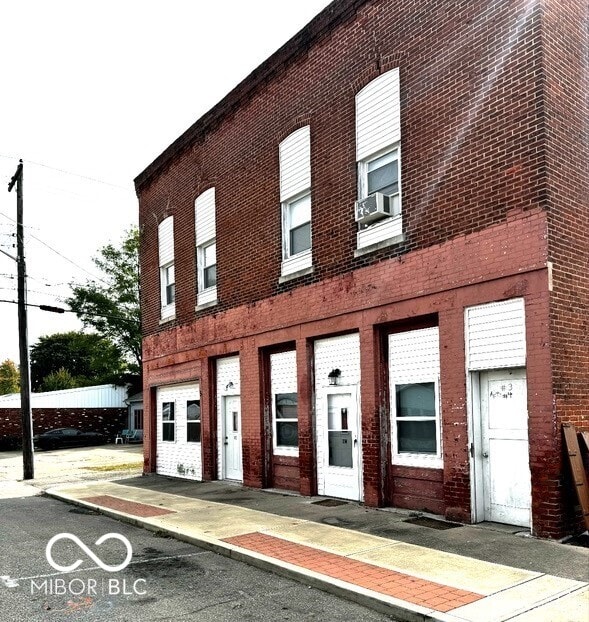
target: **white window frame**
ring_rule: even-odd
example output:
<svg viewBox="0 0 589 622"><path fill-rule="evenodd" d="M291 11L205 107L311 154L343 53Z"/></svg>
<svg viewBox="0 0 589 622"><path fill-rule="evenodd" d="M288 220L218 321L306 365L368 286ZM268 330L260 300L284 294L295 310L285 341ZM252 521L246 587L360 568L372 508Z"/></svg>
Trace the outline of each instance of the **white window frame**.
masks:
<svg viewBox="0 0 589 622"><path fill-rule="evenodd" d="M358 194L359 200L369 197L368 188L368 176L370 164L389 155L393 156L392 160L397 162L397 180L398 187L397 192L387 196L397 197L397 205L392 217L400 216L401 212L401 177L400 179L401 164L400 145L398 144L386 149L358 162Z"/></svg>
<svg viewBox="0 0 589 622"><path fill-rule="evenodd" d="M196 252L197 300L197 309L205 305L214 305L217 301L218 294L217 285L217 275L218 258L216 246L216 205L215 188L211 187L196 198L195 203ZM205 286L205 269L215 264L216 277L214 286ZM205 265L205 252L211 245L215 245L215 251L214 264Z"/></svg>
<svg viewBox="0 0 589 622"><path fill-rule="evenodd" d="M175 305L175 262L170 262L160 268L160 274L161 290L162 302L161 300L162 309L173 308ZM168 288L173 287L173 292L172 299L168 302ZM170 270L173 270L174 277L172 281L169 280Z"/></svg>
<svg viewBox="0 0 589 622"><path fill-rule="evenodd" d="M273 450L274 455L294 456L298 456L299 452L298 436L299 418L298 394L296 391L292 392L283 391L283 392L272 393L272 407L273 429ZM277 397L281 395L293 395L297 396L297 414L296 418L277 418ZM282 445L278 445L278 423L296 423L297 429L297 446Z"/></svg>
<svg viewBox="0 0 589 622"><path fill-rule="evenodd" d="M312 242L311 219L311 195L310 190L308 190L282 203L283 209L283 262L288 262L289 259L295 258L299 258L305 255L311 256ZM308 219L301 224L296 226L298 227L309 224L309 235L310 241L309 248L302 250L297 253L293 253L291 249L291 232L293 228L291 221L291 211L293 205L304 200L308 200Z"/></svg>
<svg viewBox="0 0 589 622"><path fill-rule="evenodd" d="M162 401L162 433L162 442L167 443L176 443L177 439L176 413L176 405L175 401L168 401ZM169 420L164 420L164 406L167 404L171 404L173 408L172 409L172 413L173 419ZM172 427L173 438L172 440L164 438L164 426L171 425Z"/></svg>
<svg viewBox="0 0 589 622"><path fill-rule="evenodd" d="M402 202L401 186L402 182L400 116L399 69L395 68L375 78L356 94L355 122L356 126L356 157L358 177L358 201L368 198L368 170L370 163L388 154L396 154L398 173L397 177L398 191L392 196L396 196L393 214L367 224L358 223L356 256L403 241Z"/></svg>
<svg viewBox="0 0 589 622"><path fill-rule="evenodd" d="M216 238L212 238L198 247L197 251L198 255L198 272L199 294L207 292L211 290L215 290L215 299L216 297L216 268L217 264L216 247ZM215 266L215 284L208 286L205 284L206 276L206 270L214 266ZM215 246L215 252L214 263L206 264L206 252L211 246Z"/></svg>
<svg viewBox="0 0 589 622"><path fill-rule="evenodd" d="M443 468L440 407L439 377L434 375L425 375L421 377L415 377L410 379L396 380L390 387L391 417L392 462L394 465L433 468ZM397 423L413 421L431 421L432 417L397 417L396 387L400 385L423 384L434 384L435 416L436 448L436 453L398 452L398 440Z"/></svg>
<svg viewBox="0 0 589 622"><path fill-rule="evenodd" d="M293 446L278 445L277 424L276 399L278 395L293 394L297 394L297 432L298 434L299 410L300 397L298 393L298 384L296 350L288 350L271 354L269 363L270 373L270 393L271 403L273 450L273 455L296 457L299 455L299 445ZM290 419L286 419L282 421L295 421Z"/></svg>
<svg viewBox="0 0 589 622"><path fill-rule="evenodd" d="M176 298L175 285L175 269L174 275L173 283L168 280L170 268L175 268L174 247L174 223L173 216L169 216L158 225L159 278L160 284L160 317L162 322L171 321L175 315L175 302ZM174 284L174 293L173 300L168 304L167 299L168 287Z"/></svg>
<svg viewBox="0 0 589 622"><path fill-rule="evenodd" d="M202 444L202 412L200 408L201 404L200 400L191 399L186 401L186 443ZM197 402L199 409L199 419L188 419L189 402ZM198 425L199 431L199 441L193 441L189 439L189 434L190 426L195 426Z"/></svg>
<svg viewBox="0 0 589 622"><path fill-rule="evenodd" d="M280 190L282 230L282 250L281 279L285 280L304 274L312 272L312 207L311 184L310 135L310 126L305 126L292 133L279 144ZM292 252L290 239L292 230L291 221L291 209L294 204L305 199L309 201L308 208L309 216L308 221L310 232L310 247L297 253Z"/></svg>

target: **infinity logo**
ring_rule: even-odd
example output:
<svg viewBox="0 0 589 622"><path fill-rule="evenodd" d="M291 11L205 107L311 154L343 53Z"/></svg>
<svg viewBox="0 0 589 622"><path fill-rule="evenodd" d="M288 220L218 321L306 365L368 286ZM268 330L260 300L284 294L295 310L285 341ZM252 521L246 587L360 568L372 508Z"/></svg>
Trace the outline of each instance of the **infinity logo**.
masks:
<svg viewBox="0 0 589 622"><path fill-rule="evenodd" d="M71 572L79 567L84 561L79 559L69 566L62 566L55 562L52 555L52 549L55 542L65 539L69 539L79 546L86 554L90 558L102 569L108 572L116 572L125 568L129 563L131 559L133 551L129 540L120 534L114 533L108 533L100 537L94 544L100 545L107 540L114 539L121 541L126 546L127 554L125 560L120 564L116 566L110 566L104 563L75 535L68 533L60 533L50 539L46 547L46 558L50 565L57 570L63 572Z"/></svg>

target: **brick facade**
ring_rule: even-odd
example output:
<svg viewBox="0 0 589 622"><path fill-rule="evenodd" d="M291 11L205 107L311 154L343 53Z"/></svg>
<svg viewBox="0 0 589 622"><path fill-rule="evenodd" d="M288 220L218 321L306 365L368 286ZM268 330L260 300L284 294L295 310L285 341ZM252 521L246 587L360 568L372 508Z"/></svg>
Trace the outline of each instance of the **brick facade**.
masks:
<svg viewBox="0 0 589 622"><path fill-rule="evenodd" d="M587 266L588 206L587 52L586 5L574 0L565 7L554 0L419 2L342 0L332 4L183 135L135 180L140 204L145 397L145 470L155 471L156 457L154 437L156 386L198 380L201 388L203 478L219 477L214 359L240 354L244 484L255 486L280 486L307 494L317 493L317 446L313 380L313 341L352 331L360 334L363 495L365 503L424 510L469 522L473 517L467 379L465 375L464 308L519 296L525 300L530 462L532 477L532 528L536 534L556 537L575 528L574 502L562 489L566 479L558 424L567 419L588 430ZM352 213L357 194L354 95L374 78L397 66L400 70L402 204L404 241L372 252L355 253L357 228ZM390 421L385 339L390 329L439 325L443 469L424 469L390 464ZM280 283L281 245L278 144L294 131L308 124L311 128L312 222L313 273ZM297 349L299 458L272 457L266 355L289 344ZM218 303L196 311L194 200L213 185L216 195ZM161 323L157 224L173 214L177 309L172 320Z"/></svg>

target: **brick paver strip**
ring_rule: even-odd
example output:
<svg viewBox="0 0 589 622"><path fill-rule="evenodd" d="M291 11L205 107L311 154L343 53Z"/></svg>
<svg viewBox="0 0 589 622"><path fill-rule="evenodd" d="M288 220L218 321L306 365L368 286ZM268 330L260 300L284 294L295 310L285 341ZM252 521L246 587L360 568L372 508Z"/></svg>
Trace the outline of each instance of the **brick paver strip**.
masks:
<svg viewBox="0 0 589 622"><path fill-rule="evenodd" d="M223 539L225 542L275 558L379 593L442 612L447 612L485 597L482 595L426 580L340 555L331 553L264 534L257 532Z"/></svg>
<svg viewBox="0 0 589 622"><path fill-rule="evenodd" d="M128 514L143 517L151 517L174 513L175 511L154 506L142 503L134 502L108 495L103 495L99 496L86 497L82 500L104 507L124 512Z"/></svg>

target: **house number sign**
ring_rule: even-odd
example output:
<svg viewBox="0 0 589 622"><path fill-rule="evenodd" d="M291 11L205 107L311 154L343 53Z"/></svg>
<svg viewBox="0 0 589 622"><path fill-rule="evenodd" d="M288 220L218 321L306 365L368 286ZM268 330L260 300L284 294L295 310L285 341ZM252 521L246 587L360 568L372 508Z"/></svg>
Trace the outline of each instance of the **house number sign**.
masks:
<svg viewBox="0 0 589 622"><path fill-rule="evenodd" d="M500 390L494 390L490 391L490 397L494 399L497 398L509 399L513 397L513 391L512 393L513 386L511 382L507 384L501 385Z"/></svg>

